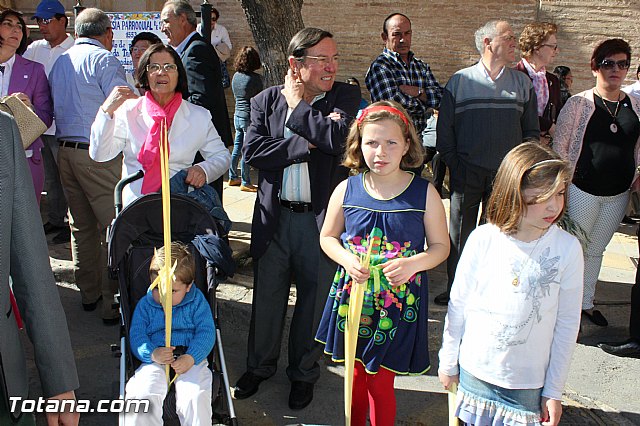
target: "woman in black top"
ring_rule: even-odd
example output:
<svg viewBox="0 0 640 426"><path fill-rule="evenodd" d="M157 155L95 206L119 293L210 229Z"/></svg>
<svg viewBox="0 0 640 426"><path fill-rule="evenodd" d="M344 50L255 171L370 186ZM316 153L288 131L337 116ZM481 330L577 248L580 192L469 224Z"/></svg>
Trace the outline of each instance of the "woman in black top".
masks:
<svg viewBox="0 0 640 426"><path fill-rule="evenodd" d="M584 252L585 268L583 306L583 314L598 326L606 326L608 322L599 310L594 309L593 300L604 251L625 213L631 187L637 179L638 153L640 130L640 101L627 95L620 89L630 65L631 51L628 43L621 39L611 39L603 42L594 49L590 65L596 80L596 87L569 98L558 119L553 147L562 157L570 162L574 170L569 192L568 214L585 232L588 237Z"/></svg>

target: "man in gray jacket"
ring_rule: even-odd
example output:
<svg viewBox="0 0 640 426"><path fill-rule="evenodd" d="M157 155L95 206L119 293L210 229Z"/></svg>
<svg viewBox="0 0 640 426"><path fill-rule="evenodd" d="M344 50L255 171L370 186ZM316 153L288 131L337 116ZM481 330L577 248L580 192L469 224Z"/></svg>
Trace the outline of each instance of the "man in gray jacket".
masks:
<svg viewBox="0 0 640 426"><path fill-rule="evenodd" d="M0 424L9 425L21 420L21 424L29 424L28 414L20 414L21 404L17 403L17 410L10 413L9 397L28 398L28 383L26 363L14 312L10 303L9 288L9 275L12 280L12 286L19 310L21 311L27 333L34 347L35 358L45 398L63 400L75 399L74 390L79 387L79 383L66 320L50 265L47 246L35 197L30 173L25 158L21 140L14 120L4 113L0 114L0 226ZM77 425L80 416L76 413L51 413L46 413L49 424Z"/></svg>

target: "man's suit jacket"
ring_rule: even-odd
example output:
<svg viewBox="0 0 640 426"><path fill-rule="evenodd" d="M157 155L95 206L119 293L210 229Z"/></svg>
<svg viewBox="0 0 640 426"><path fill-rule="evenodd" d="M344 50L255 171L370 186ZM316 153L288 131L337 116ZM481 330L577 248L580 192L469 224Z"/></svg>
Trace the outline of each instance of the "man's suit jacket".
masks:
<svg viewBox="0 0 640 426"><path fill-rule="evenodd" d="M25 358L9 296L9 274L12 278L14 294L23 317L28 335L34 346L35 356L44 395L48 397L79 388L79 384L65 316L49 261L47 245L26 160L15 121L5 114L0 112L0 358L0 386L5 385L5 395L28 397L28 382Z"/></svg>
<svg viewBox="0 0 640 426"><path fill-rule="evenodd" d="M233 141L224 90L222 86L222 79L219 59L213 47L200 34L196 33L189 40L182 53L181 58L186 70L189 94L187 100L210 111L215 128L226 146L232 145Z"/></svg>
<svg viewBox="0 0 640 426"><path fill-rule="evenodd" d="M25 93L30 99L35 112L48 128L53 120L53 105L48 82L43 65L39 63L26 59L21 56L16 54L8 89L9 94L20 92ZM43 142L38 137L29 148L34 150L33 157L34 161L41 162L41 157L40 150L43 146Z"/></svg>
<svg viewBox="0 0 640 426"><path fill-rule="evenodd" d="M284 86L276 86L266 89L251 99L251 122L245 137L244 155L247 163L259 170L258 190L252 223L251 253L255 260L264 253L276 230L280 213L279 196L284 168L295 163L308 162L310 179L312 204L319 230L323 222L329 198L336 185L347 177L348 173L347 169L339 165L344 153L344 145L350 125L358 110L360 99L360 93L357 87L345 83L335 82L331 91L311 106L306 101L301 101L292 112L285 125L295 134L289 138L284 137L285 120L288 112L288 107L285 97L280 93ZM342 119L335 121L327 117L330 112L341 113ZM314 144L317 148L309 149L309 143Z"/></svg>

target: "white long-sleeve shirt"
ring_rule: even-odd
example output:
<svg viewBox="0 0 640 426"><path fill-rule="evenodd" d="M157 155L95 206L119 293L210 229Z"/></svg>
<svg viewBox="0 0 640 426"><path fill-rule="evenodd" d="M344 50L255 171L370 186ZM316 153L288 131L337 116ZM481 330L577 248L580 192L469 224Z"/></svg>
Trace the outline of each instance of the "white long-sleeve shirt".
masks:
<svg viewBox="0 0 640 426"><path fill-rule="evenodd" d="M523 242L506 235L495 225L485 224L473 231L466 244L457 267L444 327L443 344L439 354L439 371L450 376L458 374L460 367L480 380L508 389L533 389L543 387L542 396L554 399L561 399L579 329L583 284L583 259L581 247L577 239L554 225L540 239L530 242Z"/></svg>
<svg viewBox="0 0 640 426"><path fill-rule="evenodd" d="M168 136L170 146L169 163L170 177L192 165L196 152L200 152L205 160L196 164L204 170L207 183L211 183L228 171L230 163L230 155L212 123L209 111L183 100L174 117ZM143 168L137 158L153 122L146 110L143 97L126 101L115 111L113 119L100 109L91 128L89 155L95 161L108 161L116 157L119 153L123 151L123 177L134 173ZM142 179L124 187L123 202L125 206L141 196Z"/></svg>

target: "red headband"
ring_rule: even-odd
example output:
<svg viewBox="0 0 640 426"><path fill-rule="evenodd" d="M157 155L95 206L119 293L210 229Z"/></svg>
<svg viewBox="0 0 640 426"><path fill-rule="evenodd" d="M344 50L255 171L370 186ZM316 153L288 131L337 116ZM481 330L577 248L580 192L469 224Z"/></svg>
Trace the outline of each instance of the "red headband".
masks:
<svg viewBox="0 0 640 426"><path fill-rule="evenodd" d="M409 121L402 112L396 108L389 106L381 105L377 105L379 106L374 106L368 107L361 111L361 114L357 118L357 122L359 126L360 126L366 117L371 113L382 111L386 111L391 113L400 117L407 127L407 131L409 127Z"/></svg>

